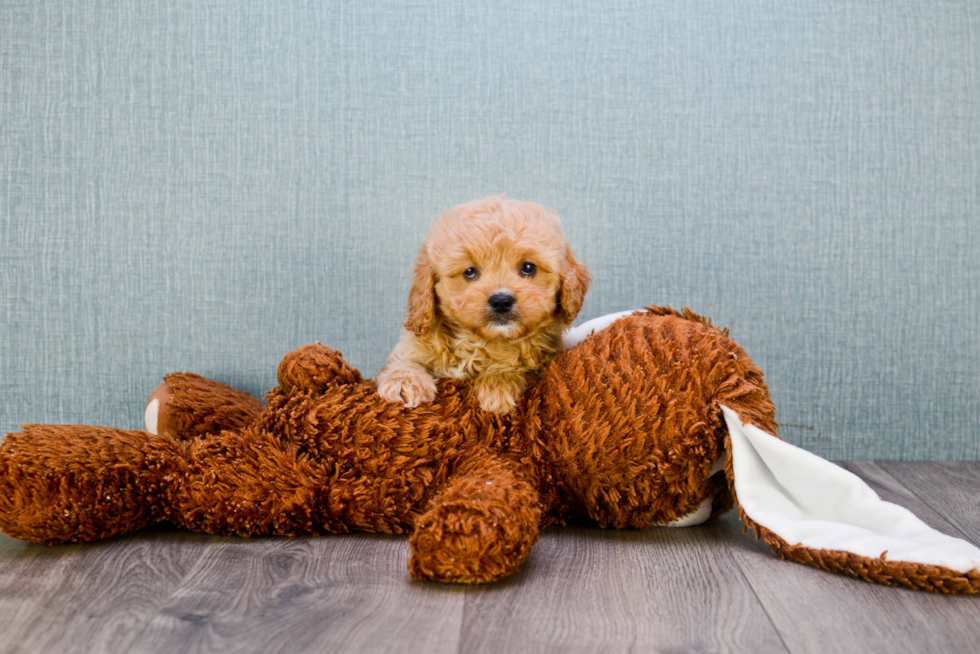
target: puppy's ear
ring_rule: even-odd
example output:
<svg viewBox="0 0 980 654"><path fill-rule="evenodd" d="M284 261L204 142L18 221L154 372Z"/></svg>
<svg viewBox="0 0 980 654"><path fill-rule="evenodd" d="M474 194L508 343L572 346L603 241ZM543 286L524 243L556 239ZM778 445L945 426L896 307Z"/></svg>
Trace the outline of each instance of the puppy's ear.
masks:
<svg viewBox="0 0 980 654"><path fill-rule="evenodd" d="M427 250L424 245L418 255L413 272L406 319L403 327L417 335L422 335L428 331L435 319L435 273L428 256Z"/></svg>
<svg viewBox="0 0 980 654"><path fill-rule="evenodd" d="M575 319L581 309L586 294L591 283L591 275L587 266L579 261L571 249L567 247L566 251L565 268L561 276L561 284L557 311L569 324Z"/></svg>

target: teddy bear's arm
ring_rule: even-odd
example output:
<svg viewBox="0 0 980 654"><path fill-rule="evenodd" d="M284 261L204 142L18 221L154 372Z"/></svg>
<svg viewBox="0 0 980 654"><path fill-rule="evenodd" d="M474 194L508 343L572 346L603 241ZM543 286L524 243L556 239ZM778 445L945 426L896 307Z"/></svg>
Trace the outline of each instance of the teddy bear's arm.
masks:
<svg viewBox="0 0 980 654"><path fill-rule="evenodd" d="M278 369L279 386L286 392L297 392L308 391L316 394L321 393L331 384L357 383L362 379L359 371L347 364L340 353L317 343L304 346L286 355L282 360Z"/></svg>
<svg viewBox="0 0 980 654"><path fill-rule="evenodd" d="M521 464L488 450L480 450L467 458L418 520L410 542L413 553L408 567L414 578L465 583L478 583L494 581L512 573L526 557L537 540L542 511L540 497Z"/></svg>

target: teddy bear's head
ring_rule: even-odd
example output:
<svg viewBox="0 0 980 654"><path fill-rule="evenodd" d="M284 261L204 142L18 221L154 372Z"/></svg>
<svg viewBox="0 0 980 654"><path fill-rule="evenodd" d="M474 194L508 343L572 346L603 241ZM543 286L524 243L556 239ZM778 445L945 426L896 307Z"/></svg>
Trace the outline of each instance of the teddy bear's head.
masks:
<svg viewBox="0 0 980 654"><path fill-rule="evenodd" d="M682 322L648 314L620 318L598 335L590 337L555 358L538 383L526 394L524 426L542 459L550 462L565 511L608 527L646 528L654 524L665 524L698 508L718 484L708 482L723 454L724 424L712 394L723 386L737 364L723 334L698 322ZM684 370L681 375L656 374L658 370Z"/></svg>

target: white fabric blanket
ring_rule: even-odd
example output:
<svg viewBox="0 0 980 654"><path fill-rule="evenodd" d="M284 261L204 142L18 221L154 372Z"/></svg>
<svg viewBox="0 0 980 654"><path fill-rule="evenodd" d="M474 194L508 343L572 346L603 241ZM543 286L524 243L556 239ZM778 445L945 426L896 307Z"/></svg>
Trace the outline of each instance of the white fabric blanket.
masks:
<svg viewBox="0 0 980 654"><path fill-rule="evenodd" d="M735 411L721 405L731 439L731 450L737 500L748 517L792 545L799 544L810 548L850 552L865 557L942 566L961 573L980 569L980 549L963 540L946 535L929 527L907 509L880 499L874 491L857 476L828 461L779 439L750 424L743 424ZM600 317L568 330L563 337L563 344L567 349L633 311L625 311ZM702 523L710 516L711 502L709 498L693 513L665 526L688 526Z"/></svg>

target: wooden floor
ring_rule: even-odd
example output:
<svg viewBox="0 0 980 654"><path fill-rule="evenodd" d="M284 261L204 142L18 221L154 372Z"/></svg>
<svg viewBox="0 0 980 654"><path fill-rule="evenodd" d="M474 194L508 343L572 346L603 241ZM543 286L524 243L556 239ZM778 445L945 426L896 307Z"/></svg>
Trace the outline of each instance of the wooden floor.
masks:
<svg viewBox="0 0 980 654"><path fill-rule="evenodd" d="M729 514L717 525L684 529L654 529L642 532L566 528L546 531L521 571L504 582L482 587L462 587L412 581L407 574L408 545L405 538L369 535L250 540L183 533L170 528L158 528L96 544L55 547L32 546L0 535L0 652L112 651L193 652L325 652L348 651L492 652L523 651L594 652L632 651L879 652L980 652L980 597L952 597L874 585L777 560ZM905 506L935 528L980 544L980 462L968 463L846 463L885 499Z"/></svg>

